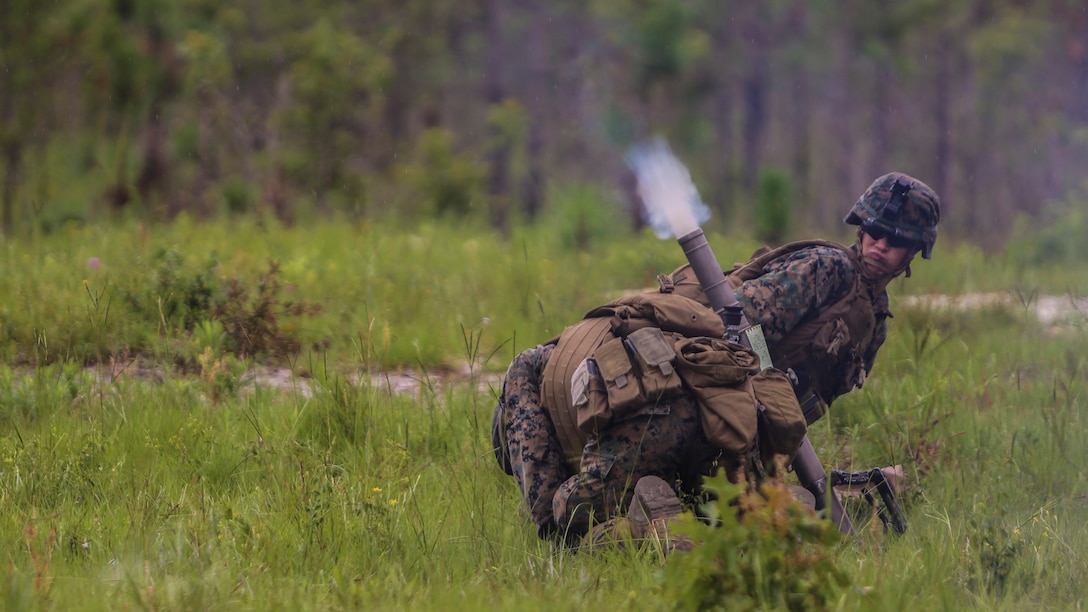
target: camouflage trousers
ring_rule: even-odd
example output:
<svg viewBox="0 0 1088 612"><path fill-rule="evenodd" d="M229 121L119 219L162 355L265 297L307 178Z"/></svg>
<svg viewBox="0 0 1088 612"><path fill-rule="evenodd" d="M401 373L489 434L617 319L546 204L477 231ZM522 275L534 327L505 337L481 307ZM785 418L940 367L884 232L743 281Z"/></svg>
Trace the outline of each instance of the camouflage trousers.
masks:
<svg viewBox="0 0 1088 612"><path fill-rule="evenodd" d="M558 534L569 540L580 538L594 524L625 513L632 498L634 485L644 475L658 476L692 493L698 488L702 475L711 473L722 459L721 452L706 439L701 426L697 402L688 394L643 407L601 431L590 435L584 448L578 472L574 474L566 464L556 430L541 400L540 391L541 375L554 346L544 345L527 350L516 357L508 370L492 424L492 432L498 459L509 474L513 475L522 493L524 503L541 537Z"/></svg>

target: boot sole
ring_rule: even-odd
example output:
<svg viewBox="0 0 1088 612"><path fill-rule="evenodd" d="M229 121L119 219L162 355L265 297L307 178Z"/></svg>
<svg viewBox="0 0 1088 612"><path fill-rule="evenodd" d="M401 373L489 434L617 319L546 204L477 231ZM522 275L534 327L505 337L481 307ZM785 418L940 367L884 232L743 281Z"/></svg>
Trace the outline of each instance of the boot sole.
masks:
<svg viewBox="0 0 1088 612"><path fill-rule="evenodd" d="M678 497L671 486L658 476L645 476L640 479L635 486L633 499L629 511L632 535L637 538L644 538L650 535L655 524L662 525L666 520L679 516L683 510Z"/></svg>

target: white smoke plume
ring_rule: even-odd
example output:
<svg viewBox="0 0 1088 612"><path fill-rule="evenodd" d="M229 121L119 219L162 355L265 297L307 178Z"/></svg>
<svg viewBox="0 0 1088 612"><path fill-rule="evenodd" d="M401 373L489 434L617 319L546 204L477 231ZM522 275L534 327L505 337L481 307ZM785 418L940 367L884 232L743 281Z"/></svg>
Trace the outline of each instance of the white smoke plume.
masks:
<svg viewBox="0 0 1088 612"><path fill-rule="evenodd" d="M681 237L695 230L710 218L710 210L701 200L688 170L675 156L663 138L656 139L633 147L626 157L627 163L637 176L638 191L650 224L659 238Z"/></svg>

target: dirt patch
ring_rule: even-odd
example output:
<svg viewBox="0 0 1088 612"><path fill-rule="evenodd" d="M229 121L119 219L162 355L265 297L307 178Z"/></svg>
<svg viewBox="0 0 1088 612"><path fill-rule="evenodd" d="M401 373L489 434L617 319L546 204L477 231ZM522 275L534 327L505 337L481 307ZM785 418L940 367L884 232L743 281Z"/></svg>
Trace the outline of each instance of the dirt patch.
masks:
<svg viewBox="0 0 1088 612"><path fill-rule="evenodd" d="M908 306L964 311L1000 305L1012 308L1022 308L1028 311L1042 324L1048 326L1081 325L1088 321L1088 298L1071 295L1064 296L1044 295L1024 295L1011 292L990 292L958 295L920 295L902 296L897 299L899 303Z"/></svg>
<svg viewBox="0 0 1088 612"><path fill-rule="evenodd" d="M403 370L372 373L353 373L346 375L344 381L350 384L367 384L385 393L423 398L432 395L440 397L449 387L474 385L479 393L496 396L501 389L504 374L470 369L467 364L457 368L441 368L424 371L416 370ZM297 393L311 398L320 383L309 376L300 375L285 367L253 365L242 375L240 387L243 391L251 391L258 388L275 390L287 393ZM198 380L199 375L180 372L163 366L133 361L122 364L117 362L84 368L85 374L103 385L125 380L135 380L160 384L169 378L187 377ZM34 368L26 368L26 374L32 373Z"/></svg>
<svg viewBox="0 0 1088 612"><path fill-rule="evenodd" d="M1059 331L1071 326L1081 327L1088 323L1088 299L1070 295L1064 296L1042 295L1025 296L1010 292L991 292L956 295L911 295L898 297L897 302L903 306L964 311L995 306L1027 309L1043 326ZM459 367L429 370L400 370L368 374L358 373L349 376L347 382L354 384L366 383L386 393L422 398L432 394L439 397L450 386L475 385L478 392L496 397L501 389L504 374L470 368L467 363ZM306 397L312 397L316 383L310 377L297 375L288 368L267 366L253 366L243 377L243 389L266 388L299 393ZM157 382L179 374L163 367L150 364L131 363L126 365L101 366L88 368L100 381L108 384L118 379L129 378Z"/></svg>
<svg viewBox="0 0 1088 612"><path fill-rule="evenodd" d="M487 372L473 372L465 366L458 369L441 369L422 372L418 371L401 371L381 372L374 374L354 374L348 377L348 382L352 384L365 383L389 394L413 396L421 398L429 394L440 396L448 387L470 385L474 383L478 393L490 394L492 389L500 390L502 382L502 374ZM287 368L265 367L253 367L246 376L247 386L271 388L287 391L294 391L309 397L313 395L314 383L310 378L296 375Z"/></svg>

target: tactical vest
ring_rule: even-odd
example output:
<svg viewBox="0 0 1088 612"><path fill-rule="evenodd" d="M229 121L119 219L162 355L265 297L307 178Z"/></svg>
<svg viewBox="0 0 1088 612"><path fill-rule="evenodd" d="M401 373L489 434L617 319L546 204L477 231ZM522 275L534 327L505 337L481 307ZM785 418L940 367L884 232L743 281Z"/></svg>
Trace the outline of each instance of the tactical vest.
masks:
<svg viewBox="0 0 1088 612"><path fill-rule="evenodd" d="M542 374L541 399L554 425L568 466L577 473L587 435L580 426L572 395L572 379L585 359L605 344L638 328L640 320L651 319L666 332L691 337L722 338L725 330L720 318L711 308L689 264L659 278L659 290L629 296L590 311L582 321L569 327L553 342L557 344ZM865 373L863 357L876 325L870 287L856 273L854 285L846 295L813 318L795 327L786 338L770 347L771 356L776 369L791 369L802 379L802 393L810 387L827 404L840 395L862 384ZM856 269L862 264L854 252L837 244L824 241L804 241L787 244L776 249L760 249L747 264L739 264L726 275L735 290L745 281L760 277L766 265L777 258L815 245L841 249L850 256Z"/></svg>
<svg viewBox="0 0 1088 612"><path fill-rule="evenodd" d="M878 321L873 308L874 293L872 288L862 277L860 256L852 249L820 239L790 243L774 249L764 248L756 252L746 264L739 264L727 273L727 279L735 290L745 282L762 276L765 266L777 259L807 248L819 246L840 250L849 257L856 271L853 284L848 292L836 302L820 310L816 316L797 325L783 339L769 346L774 367L785 370L792 370L800 380L798 392L812 391L828 406L839 396L861 386L865 379L864 355L871 342ZM685 264L662 281L662 291L671 291L707 305L707 301L690 266Z"/></svg>

